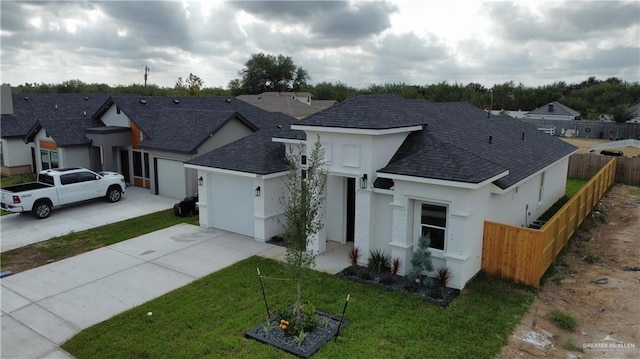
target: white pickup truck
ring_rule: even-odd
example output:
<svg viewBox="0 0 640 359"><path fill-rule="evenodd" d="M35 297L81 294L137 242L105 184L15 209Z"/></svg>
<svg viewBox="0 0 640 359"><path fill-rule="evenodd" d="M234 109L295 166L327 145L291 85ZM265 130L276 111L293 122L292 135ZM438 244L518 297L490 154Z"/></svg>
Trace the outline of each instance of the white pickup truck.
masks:
<svg viewBox="0 0 640 359"><path fill-rule="evenodd" d="M116 202L120 200L126 186L123 175L113 172L96 172L82 168L58 168L40 171L36 182L25 183L7 187L0 190L0 206L3 210L20 213L32 213L36 218L41 219L47 218L51 214L52 208L67 205L101 197L105 198L110 202Z"/></svg>

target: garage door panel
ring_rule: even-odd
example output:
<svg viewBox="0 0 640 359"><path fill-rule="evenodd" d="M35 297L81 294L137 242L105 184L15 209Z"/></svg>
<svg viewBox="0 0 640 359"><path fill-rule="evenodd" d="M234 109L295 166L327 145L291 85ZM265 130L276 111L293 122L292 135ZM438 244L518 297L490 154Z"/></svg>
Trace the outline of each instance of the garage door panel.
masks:
<svg viewBox="0 0 640 359"><path fill-rule="evenodd" d="M158 194L164 196L178 199L182 199L186 197L185 182L185 170L183 162L179 161L164 159L157 159L158 190Z"/></svg>
<svg viewBox="0 0 640 359"><path fill-rule="evenodd" d="M211 210L211 222L214 227L252 237L254 236L254 210L253 205L254 199L253 180L250 178L229 175L217 174L212 177L209 190L211 194L209 204Z"/></svg>

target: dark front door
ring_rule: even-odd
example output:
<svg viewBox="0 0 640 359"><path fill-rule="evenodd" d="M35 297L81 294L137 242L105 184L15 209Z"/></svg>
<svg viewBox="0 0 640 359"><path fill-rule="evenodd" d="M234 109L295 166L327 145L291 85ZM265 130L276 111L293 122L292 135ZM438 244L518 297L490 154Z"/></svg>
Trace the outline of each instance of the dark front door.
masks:
<svg viewBox="0 0 640 359"><path fill-rule="evenodd" d="M120 161L121 173L124 177L126 183L131 183L129 167L129 161L128 150L120 150Z"/></svg>
<svg viewBox="0 0 640 359"><path fill-rule="evenodd" d="M356 183L355 178L347 178L347 184L346 223L346 238L347 242L354 242L355 222L355 185Z"/></svg>

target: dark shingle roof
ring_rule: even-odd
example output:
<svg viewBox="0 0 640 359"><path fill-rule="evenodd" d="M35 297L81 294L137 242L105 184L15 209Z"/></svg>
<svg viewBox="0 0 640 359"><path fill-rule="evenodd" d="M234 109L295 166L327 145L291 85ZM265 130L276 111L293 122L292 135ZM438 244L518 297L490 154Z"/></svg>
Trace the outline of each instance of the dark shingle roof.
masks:
<svg viewBox="0 0 640 359"><path fill-rule="evenodd" d="M27 135L37 121L44 119L55 119L84 118L86 113L86 117L92 116L108 98L108 95L102 94L51 93L40 94L38 93L28 93L24 94L12 94L14 115L2 115L0 121L0 132L3 138L12 137L23 137Z"/></svg>
<svg viewBox="0 0 640 359"><path fill-rule="evenodd" d="M281 113L271 113L237 99L218 96L195 97L189 96L155 96L119 95L111 98L102 109L101 113L114 104L118 106L142 131L148 138L139 145L142 147L152 149L194 153L197 149L210 135L214 133L231 118L237 118L253 130L264 129L276 129L280 127L287 127L296 119Z"/></svg>
<svg viewBox="0 0 640 359"><path fill-rule="evenodd" d="M48 135L53 138L58 147L90 144L90 141L85 134L87 128L104 126L102 123L90 117L77 117L75 118L57 118L59 119L48 118L42 119L33 126L28 136L28 140L32 141L34 137L41 128L45 129Z"/></svg>
<svg viewBox="0 0 640 359"><path fill-rule="evenodd" d="M255 174L259 174L263 175L285 171L288 169L285 159L285 144L272 141L272 137L281 137L278 130L262 130L221 147L201 156L194 158L186 163L190 164Z"/></svg>
<svg viewBox="0 0 640 359"><path fill-rule="evenodd" d="M488 118L486 112L467 103L432 103L421 100L407 100L398 98L394 107L411 107L415 111L423 114L425 128L409 135L389 163L378 172L472 183L479 183L508 170L509 174L493 182L503 190L575 151L575 147L551 136L545 134L531 126L506 116L492 116Z"/></svg>
<svg viewBox="0 0 640 359"><path fill-rule="evenodd" d="M424 114L417 110L411 106L403 106L403 98L395 95L383 94L376 94L378 95L358 96L319 112L299 121L297 125L307 126L330 127L361 129L371 129L380 130L420 125L424 123Z"/></svg>

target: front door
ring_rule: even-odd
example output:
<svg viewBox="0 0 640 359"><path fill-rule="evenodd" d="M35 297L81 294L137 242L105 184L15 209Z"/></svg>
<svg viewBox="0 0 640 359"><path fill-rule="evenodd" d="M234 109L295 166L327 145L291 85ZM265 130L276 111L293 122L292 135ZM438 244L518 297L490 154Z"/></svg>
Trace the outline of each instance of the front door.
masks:
<svg viewBox="0 0 640 359"><path fill-rule="evenodd" d="M354 242L355 222L355 187L356 183L355 178L347 178L347 183L346 214L346 242Z"/></svg>
<svg viewBox="0 0 640 359"><path fill-rule="evenodd" d="M128 150L120 150L120 161L121 173L124 177L126 183L128 184L132 183L131 182L129 167L129 154Z"/></svg>

